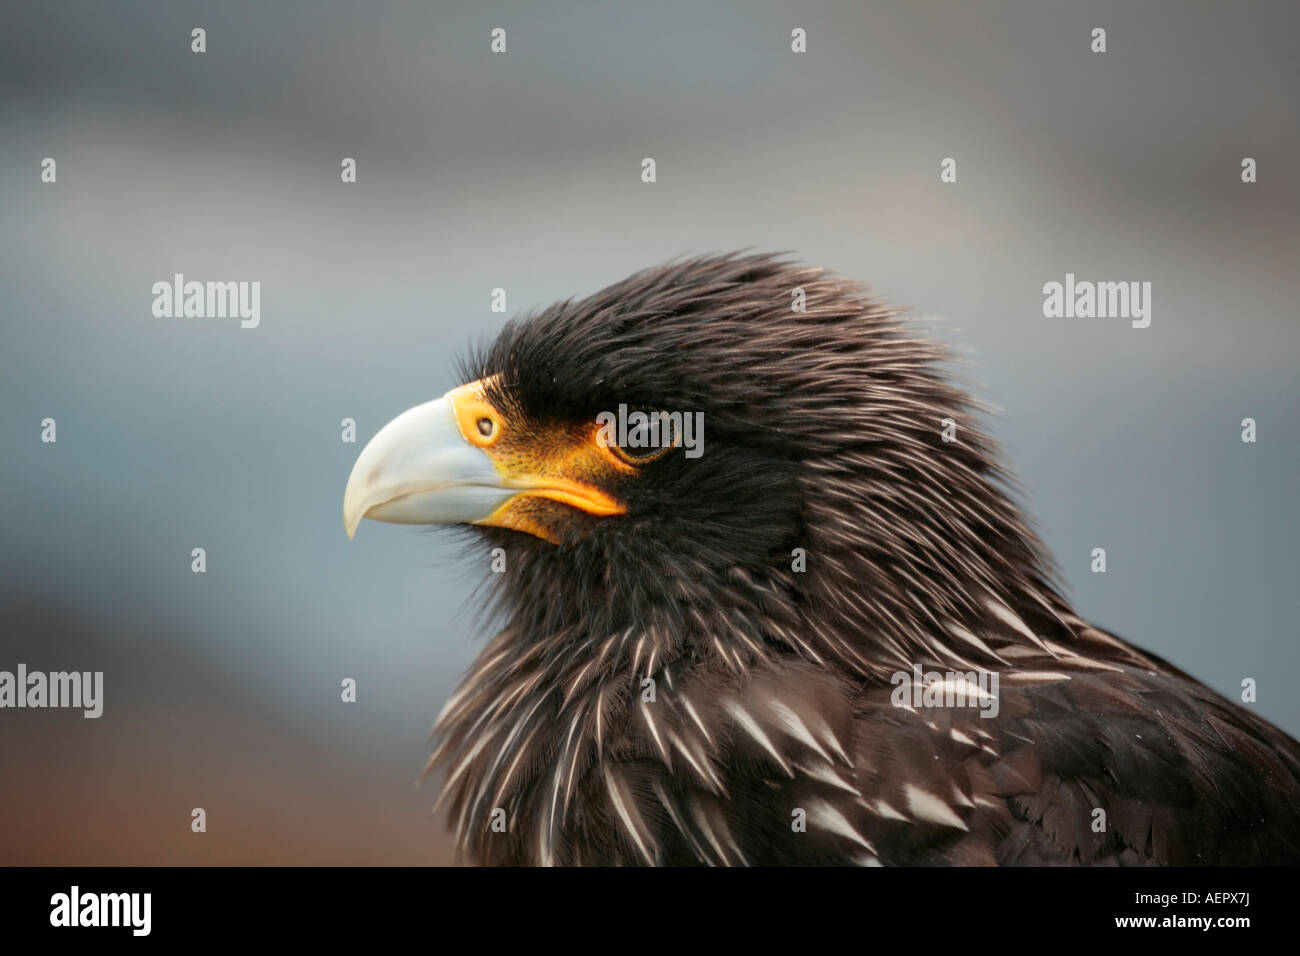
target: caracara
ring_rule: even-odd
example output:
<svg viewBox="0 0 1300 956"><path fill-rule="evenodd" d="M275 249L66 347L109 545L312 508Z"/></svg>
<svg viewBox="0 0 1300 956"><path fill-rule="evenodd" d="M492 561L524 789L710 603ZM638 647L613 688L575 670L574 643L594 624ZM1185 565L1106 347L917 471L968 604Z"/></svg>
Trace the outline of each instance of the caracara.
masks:
<svg viewBox="0 0 1300 956"><path fill-rule="evenodd" d="M466 525L479 540L501 627L441 712L430 766L444 777L442 800L464 857L482 864L904 864L1262 864L1300 861L1300 744L1162 660L1084 621L1062 596L1051 562L1023 514L970 398L952 383L946 351L850 281L773 256L737 254L675 262L512 323L463 369L465 384L392 420L362 450L345 488L344 523L351 536L363 517L397 523Z"/></svg>

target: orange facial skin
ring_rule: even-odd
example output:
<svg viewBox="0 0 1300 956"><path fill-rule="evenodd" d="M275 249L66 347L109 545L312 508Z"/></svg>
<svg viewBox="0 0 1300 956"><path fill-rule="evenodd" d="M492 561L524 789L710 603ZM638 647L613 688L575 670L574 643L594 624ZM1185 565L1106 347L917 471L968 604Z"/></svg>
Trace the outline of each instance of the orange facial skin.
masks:
<svg viewBox="0 0 1300 956"><path fill-rule="evenodd" d="M601 517L627 513L626 505L603 489L616 484L619 478L637 470L617 458L602 440L601 428L594 422L537 432L520 427L487 401L483 382L475 381L448 392L462 436L468 442L485 450L506 486L520 491L477 524L509 528L537 536L554 544L561 543L554 520L562 516L555 504Z"/></svg>

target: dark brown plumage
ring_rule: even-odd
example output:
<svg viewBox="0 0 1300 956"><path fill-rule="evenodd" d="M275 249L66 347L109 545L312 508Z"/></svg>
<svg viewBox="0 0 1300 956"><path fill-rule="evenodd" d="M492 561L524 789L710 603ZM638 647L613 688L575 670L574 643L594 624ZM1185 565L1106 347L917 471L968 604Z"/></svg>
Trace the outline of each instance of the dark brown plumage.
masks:
<svg viewBox="0 0 1300 956"><path fill-rule="evenodd" d="M704 413L705 454L693 460L676 451L635 469L583 474L624 511L605 515L534 497L510 527L474 527L488 547L505 549L506 571L489 576L501 628L443 709L430 767L445 776L443 805L470 861L517 864L1250 864L1300 861L1300 745L1171 666L1084 622L1062 597L1049 561L1009 493L993 444L980 432L972 404L945 373L945 352L850 282L768 255L698 258L641 273L591 296L512 323L465 370L513 434L570 442L598 412L624 405ZM998 675L995 718L972 706L898 706L914 670ZM957 422L957 442L943 441L943 419ZM791 310L797 288L806 296L806 312Z"/></svg>

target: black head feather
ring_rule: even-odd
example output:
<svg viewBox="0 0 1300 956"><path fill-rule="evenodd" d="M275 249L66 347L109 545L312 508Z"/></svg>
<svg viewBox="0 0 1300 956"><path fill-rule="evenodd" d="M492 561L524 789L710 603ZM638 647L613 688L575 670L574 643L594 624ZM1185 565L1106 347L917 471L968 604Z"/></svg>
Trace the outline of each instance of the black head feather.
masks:
<svg viewBox="0 0 1300 956"><path fill-rule="evenodd" d="M993 593L1009 604L1031 602L1050 615L1058 603L1042 548L1010 499L990 441L980 430L971 403L942 373L949 355L851 282L765 254L689 260L638 274L579 302L569 301L509 324L493 345L464 369L467 379L492 378L491 400L538 430L595 418L599 411L639 405L704 415L706 453L697 459L670 454L618 489L629 502L629 514L615 521L575 517L568 547L557 549L511 532L486 531L493 545L507 545L525 563L545 564L531 588L506 578L504 598L518 609L564 606L565 596L589 590L581 620L603 631L656 620L675 628L691 607L714 608L723 589L747 583L786 601L823 603L830 623L853 631L855 644L872 631L889 637L878 647L850 647L827 635L818 650L855 667L893 667L913 661L938 623L988 613L972 596ZM798 578L789 570L796 547L806 552L810 572ZM957 423L957 441L943 441L945 418ZM622 599L602 607L607 587ZM791 308L800 289L806 312Z"/></svg>

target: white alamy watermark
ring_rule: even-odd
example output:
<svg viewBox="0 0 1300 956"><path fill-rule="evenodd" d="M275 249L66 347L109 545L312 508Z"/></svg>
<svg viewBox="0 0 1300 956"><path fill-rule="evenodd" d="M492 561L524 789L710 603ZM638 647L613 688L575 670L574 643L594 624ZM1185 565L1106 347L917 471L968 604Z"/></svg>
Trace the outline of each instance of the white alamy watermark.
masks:
<svg viewBox="0 0 1300 956"><path fill-rule="evenodd" d="M605 445L624 450L651 452L679 447L683 447L685 457L692 459L701 457L703 450L704 421L702 412L686 413L647 409L629 409L626 404L619 404L617 412L603 411L595 418L600 427L599 438Z"/></svg>
<svg viewBox="0 0 1300 956"><path fill-rule="evenodd" d="M50 925L54 927L130 927L134 936L149 936L151 929L151 893L82 893L78 885L72 885L69 893L57 893L51 896Z"/></svg>
<svg viewBox="0 0 1300 956"><path fill-rule="evenodd" d="M979 708L981 718L997 717L1000 707L998 697L999 676L996 672L980 671L957 672L923 671L919 665L914 665L911 672L899 671L891 675L890 682L896 686L891 693L891 702L895 707L915 709L930 708Z"/></svg>
<svg viewBox="0 0 1300 956"><path fill-rule="evenodd" d="M152 315L161 318L240 318L242 328L256 328L260 323L260 281L186 281L183 273L176 273L171 282L161 281L153 283L151 291L154 296Z"/></svg>
<svg viewBox="0 0 1300 956"><path fill-rule="evenodd" d="M83 709L83 716L88 719L99 718L103 711L103 672L55 672L29 671L24 663L18 663L16 672L0 671L0 708L62 708Z"/></svg>
<svg viewBox="0 0 1300 956"><path fill-rule="evenodd" d="M1043 316L1050 318L1117 318L1130 319L1133 328L1147 328L1151 322L1151 281L1076 281L1074 273L1067 273L1064 283L1053 281L1047 282L1042 289L1044 295Z"/></svg>

